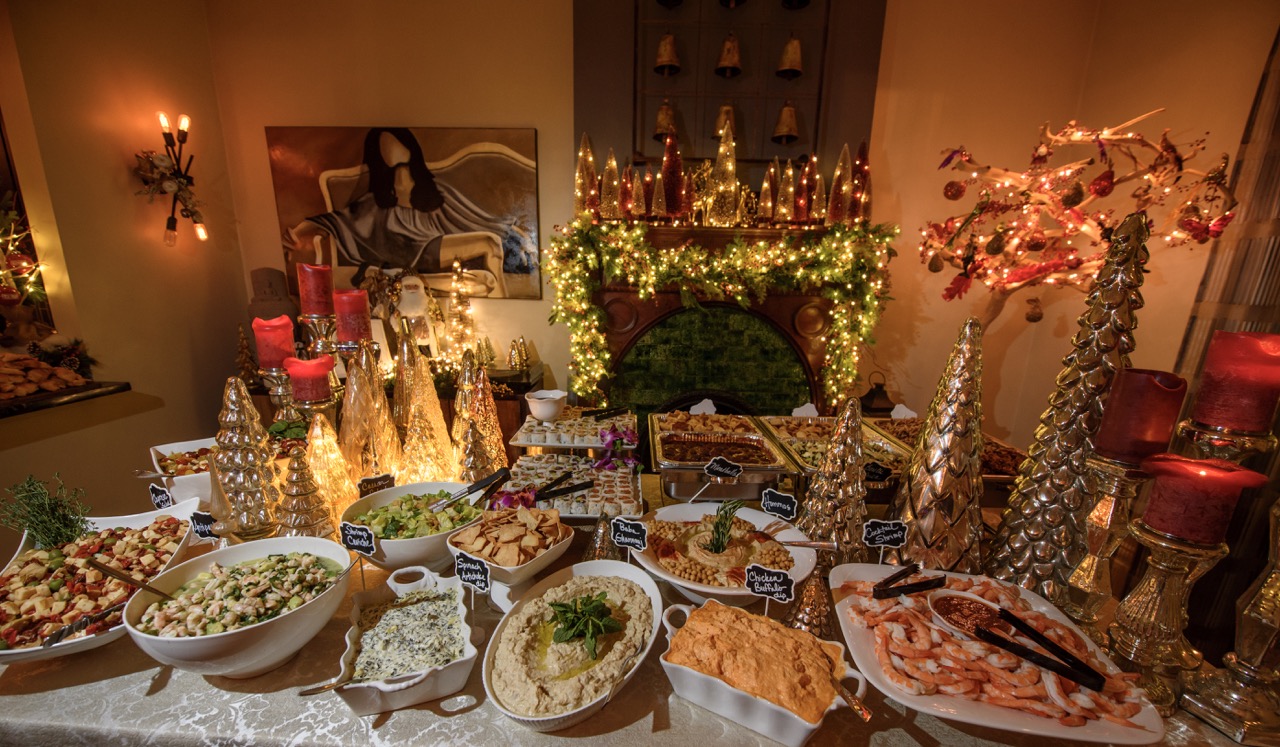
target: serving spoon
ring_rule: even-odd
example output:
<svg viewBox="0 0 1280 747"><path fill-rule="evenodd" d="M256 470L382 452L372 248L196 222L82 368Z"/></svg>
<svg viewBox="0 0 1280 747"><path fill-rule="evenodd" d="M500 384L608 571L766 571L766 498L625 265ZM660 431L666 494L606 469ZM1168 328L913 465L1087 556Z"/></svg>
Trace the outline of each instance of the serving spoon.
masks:
<svg viewBox="0 0 1280 747"><path fill-rule="evenodd" d="M117 569L100 562L91 557L86 557L85 560L87 565L107 575L136 587L158 595L168 600L174 600L174 597L168 593L160 590Z"/></svg>

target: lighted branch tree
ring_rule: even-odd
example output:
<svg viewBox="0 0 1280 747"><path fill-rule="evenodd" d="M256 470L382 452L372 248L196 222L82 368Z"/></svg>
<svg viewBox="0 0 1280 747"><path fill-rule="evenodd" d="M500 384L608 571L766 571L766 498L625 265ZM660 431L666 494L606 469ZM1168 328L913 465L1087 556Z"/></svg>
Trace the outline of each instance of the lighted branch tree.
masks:
<svg viewBox="0 0 1280 747"><path fill-rule="evenodd" d="M942 295L946 301L962 297L976 281L983 283L992 295L980 318L985 327L997 318L1014 292L1035 286L1066 287L1088 292L1106 254L1106 238L1124 215L1144 209L1151 218L1152 246L1176 247L1193 242L1203 244L1221 235L1232 219L1236 201L1227 185L1227 156L1206 173L1186 165L1206 147L1203 139L1177 145L1168 139L1168 129L1155 142L1131 128L1162 109L1109 128L1091 129L1073 121L1056 133L1043 126L1028 169L1013 170L980 164L963 146L947 151L939 169L950 167L962 175L944 185L944 197L961 201L970 187L978 187L978 198L971 211L925 225L918 251L931 272L942 272L949 265L959 271ZM1025 318L1033 322L1042 318L1038 298L1032 298ZM1065 163L1052 163L1059 152L1085 156ZM1128 201L1106 199L1113 194L1128 194Z"/></svg>

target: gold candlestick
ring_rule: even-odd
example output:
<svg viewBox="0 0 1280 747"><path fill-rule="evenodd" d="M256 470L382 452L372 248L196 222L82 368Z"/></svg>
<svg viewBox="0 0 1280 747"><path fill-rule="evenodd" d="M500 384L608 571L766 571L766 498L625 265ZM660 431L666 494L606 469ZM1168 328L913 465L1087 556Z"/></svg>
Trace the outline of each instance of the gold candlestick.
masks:
<svg viewBox="0 0 1280 747"><path fill-rule="evenodd" d="M322 354L333 355L336 351L335 341L336 329L336 318L333 314L325 315L303 314L298 319L303 328L306 345L306 357L312 360Z"/></svg>
<svg viewBox="0 0 1280 747"><path fill-rule="evenodd" d="M303 419L302 415L293 403L291 382L287 370L283 368L264 368L257 371L267 391L268 395L274 409L273 422L295 422Z"/></svg>
<svg viewBox="0 0 1280 747"><path fill-rule="evenodd" d="M1149 476L1132 465L1095 455L1088 459L1088 466L1098 487L1098 499L1086 520L1086 541L1088 553L1075 568L1069 577L1062 609L1100 646L1107 647L1107 632L1098 625L1099 611L1112 596L1111 573L1111 559L1127 535L1133 501L1139 489Z"/></svg>
<svg viewBox="0 0 1280 747"><path fill-rule="evenodd" d="M1229 551L1226 544L1204 545L1190 543L1152 529L1139 518L1129 524L1134 538L1149 549L1146 571L1134 589L1121 601L1110 629L1110 654L1122 669L1142 674L1138 684L1146 689L1149 699L1163 717L1172 716L1181 693L1180 674L1199 665L1198 654L1184 639L1183 632L1187 624L1187 603L1189 592L1194 583Z"/></svg>
<svg viewBox="0 0 1280 747"><path fill-rule="evenodd" d="M1223 670L1205 664L1184 676L1183 708L1244 745L1280 745L1280 635L1280 504L1279 500L1270 511L1270 542L1267 567L1237 603L1237 619L1234 650L1223 656ZM1275 448L1277 440L1271 433L1246 433L1207 426L1188 419L1179 425L1178 434L1197 452L1239 463L1250 457L1268 452Z"/></svg>
<svg viewBox="0 0 1280 747"><path fill-rule="evenodd" d="M310 401L299 400L293 402L294 407L299 411L302 419L313 422L316 414L323 414L330 423L337 422L338 398L332 394L322 400Z"/></svg>

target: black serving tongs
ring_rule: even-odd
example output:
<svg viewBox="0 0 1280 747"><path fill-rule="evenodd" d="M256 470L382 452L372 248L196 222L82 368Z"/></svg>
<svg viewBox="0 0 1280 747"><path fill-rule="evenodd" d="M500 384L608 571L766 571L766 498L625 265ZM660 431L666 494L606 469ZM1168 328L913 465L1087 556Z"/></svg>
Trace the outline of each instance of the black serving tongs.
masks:
<svg viewBox="0 0 1280 747"><path fill-rule="evenodd" d="M554 498L564 496L594 487L594 480L585 481L553 490L537 493L537 498L541 500Z"/></svg>
<svg viewBox="0 0 1280 747"><path fill-rule="evenodd" d="M105 619L116 612L121 612L125 605L125 601L94 613L85 615L70 623L55 630L42 641L41 648L47 648L56 645L68 637L84 630L92 624Z"/></svg>
<svg viewBox="0 0 1280 747"><path fill-rule="evenodd" d="M535 495L540 496L562 484L572 477L573 471L566 471L547 483L539 487L535 488Z"/></svg>
<svg viewBox="0 0 1280 747"><path fill-rule="evenodd" d="M1006 609L1000 608L998 613L1001 620L1005 622L1047 651L1048 655L1022 645L1005 636L984 627L977 627L973 634L980 640L1014 654L1034 664L1096 692L1101 692L1105 685L1105 677L1067 650L1041 633L1024 620Z"/></svg>
<svg viewBox="0 0 1280 747"><path fill-rule="evenodd" d="M626 406L616 406L618 407L604 408L585 411L581 414L585 417L589 417L597 421L613 417L628 412L629 408Z"/></svg>
<svg viewBox="0 0 1280 747"><path fill-rule="evenodd" d="M902 584L898 583L921 571L919 563L911 563L873 585L872 593L873 599L884 599L927 591L939 588L945 585L946 581L945 576L930 577L916 582Z"/></svg>
<svg viewBox="0 0 1280 747"><path fill-rule="evenodd" d="M510 469L504 467L485 478L469 485L445 498L428 505L429 512L437 512L483 489L482 495L477 499L472 501L473 505L482 504L511 478Z"/></svg>

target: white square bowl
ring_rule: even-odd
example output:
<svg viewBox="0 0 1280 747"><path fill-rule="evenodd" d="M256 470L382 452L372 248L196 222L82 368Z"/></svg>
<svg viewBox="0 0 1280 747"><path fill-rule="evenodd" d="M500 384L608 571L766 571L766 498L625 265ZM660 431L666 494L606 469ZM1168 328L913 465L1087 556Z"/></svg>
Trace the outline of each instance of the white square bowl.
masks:
<svg viewBox="0 0 1280 747"><path fill-rule="evenodd" d="M161 479L176 503L194 498L201 501L201 506L207 507L212 493L210 472L188 475L166 476ZM161 458L175 452L195 451L201 448L213 448L216 444L215 437L172 443L149 447L155 471L163 473L160 463Z"/></svg>

